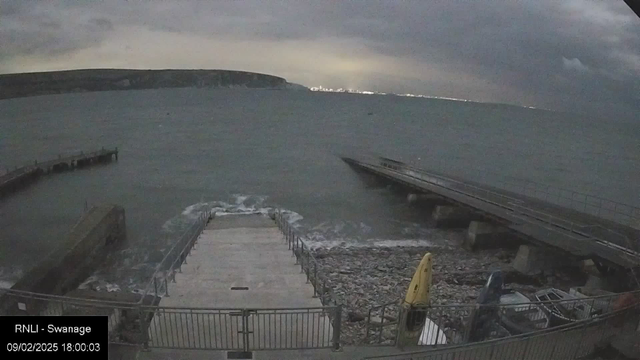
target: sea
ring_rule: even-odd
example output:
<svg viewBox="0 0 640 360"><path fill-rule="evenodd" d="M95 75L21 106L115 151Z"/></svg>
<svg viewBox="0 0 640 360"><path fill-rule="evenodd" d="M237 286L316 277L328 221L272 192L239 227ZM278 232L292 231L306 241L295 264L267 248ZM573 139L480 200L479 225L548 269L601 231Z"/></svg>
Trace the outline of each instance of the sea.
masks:
<svg viewBox="0 0 640 360"><path fill-rule="evenodd" d="M128 239L83 286L108 291L136 291L145 283L169 248L202 211L210 209L221 215L232 213L265 213L280 208L312 246L383 246L440 245L450 240L452 232L430 228L427 214L407 202L406 194L359 174L341 160L341 156L372 154L394 158L417 166L488 183L505 178L524 179L640 206L640 121L615 117L607 118L506 105L410 97L264 89L207 89L185 88L48 95L0 101L0 170L82 151L118 147L120 160L106 165L44 177L35 184L0 201L0 286L9 287L36 263L51 252L82 215L88 205L115 204L125 207Z"/></svg>

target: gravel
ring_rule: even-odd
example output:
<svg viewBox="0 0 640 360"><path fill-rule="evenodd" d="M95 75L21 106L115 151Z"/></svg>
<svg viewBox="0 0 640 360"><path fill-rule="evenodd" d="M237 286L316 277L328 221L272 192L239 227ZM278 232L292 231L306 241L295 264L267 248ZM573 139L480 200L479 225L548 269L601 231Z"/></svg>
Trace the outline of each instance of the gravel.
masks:
<svg viewBox="0 0 640 360"><path fill-rule="evenodd" d="M520 275L509 265L515 256L516 250L496 249L470 252L456 246L445 247L339 247L314 249L314 254L319 266L319 275L326 279L328 287L332 288L344 305L341 340L346 345L355 345L365 343L391 344L395 333L395 325L383 327L381 332L377 329L371 330L369 338L365 341L367 318L372 307L372 322L393 322L397 317L399 300L405 296L409 284L417 266L426 252L433 253L433 277L431 293L431 305L467 304L474 303L490 272L496 270L502 270L506 276L506 285L527 295L546 287L553 286L556 279L565 282L571 279L565 273L543 274L537 277L531 277ZM387 307L384 314L374 307L391 303L395 304ZM452 326L462 326L462 314L459 319L451 319Z"/></svg>

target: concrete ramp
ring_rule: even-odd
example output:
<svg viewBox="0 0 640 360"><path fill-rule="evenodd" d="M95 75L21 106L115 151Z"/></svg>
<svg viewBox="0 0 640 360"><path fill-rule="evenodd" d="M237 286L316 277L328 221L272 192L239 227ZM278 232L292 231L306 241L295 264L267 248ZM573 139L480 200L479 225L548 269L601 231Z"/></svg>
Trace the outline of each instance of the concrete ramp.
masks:
<svg viewBox="0 0 640 360"><path fill-rule="evenodd" d="M149 327L150 347L166 347L218 349L243 349L247 343L250 349L270 349L331 347L332 331L329 317L318 298L313 297L313 289L295 261L274 221L263 215L230 215L216 217L203 232L182 268L182 272L176 274L176 283L169 283L169 297L165 297L160 301L161 310L153 318Z"/></svg>

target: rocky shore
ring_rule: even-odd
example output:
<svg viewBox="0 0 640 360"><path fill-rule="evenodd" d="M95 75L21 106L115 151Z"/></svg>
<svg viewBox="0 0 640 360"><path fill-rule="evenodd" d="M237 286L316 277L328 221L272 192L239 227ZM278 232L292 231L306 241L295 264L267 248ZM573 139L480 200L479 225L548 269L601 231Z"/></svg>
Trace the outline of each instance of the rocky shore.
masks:
<svg viewBox="0 0 640 360"><path fill-rule="evenodd" d="M371 309L372 322L393 323L397 316L399 300L404 297L416 267L425 253L429 252L433 254L433 279L431 293L431 304L436 305L469 304L474 303L490 272L496 270L502 270L506 276L506 286L526 294L531 294L540 288L573 284L575 280L570 273L562 272L546 273L531 277L521 275L513 270L510 264L516 254L515 250L498 249L470 252L454 245L445 247L380 247L370 248L354 247L350 248L338 247L327 249L314 249L314 255L320 267L318 271L345 306L343 314L342 329L344 344L353 345L365 342L367 318ZM369 331L369 338L365 343L390 343L394 335L394 326L383 327L382 331L377 329ZM385 308L385 314L376 306L391 304ZM455 320L461 323L464 319ZM461 310L460 317L464 316Z"/></svg>

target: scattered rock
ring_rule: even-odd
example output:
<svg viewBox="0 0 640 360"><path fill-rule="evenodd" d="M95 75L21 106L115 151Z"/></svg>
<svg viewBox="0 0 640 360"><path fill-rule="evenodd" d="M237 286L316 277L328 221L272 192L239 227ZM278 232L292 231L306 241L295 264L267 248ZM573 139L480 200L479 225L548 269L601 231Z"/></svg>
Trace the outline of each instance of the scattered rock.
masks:
<svg viewBox="0 0 640 360"><path fill-rule="evenodd" d="M385 319L388 321L397 321L398 319L397 320L397 315L395 316L389 315L385 315L384 318Z"/></svg>
<svg viewBox="0 0 640 360"><path fill-rule="evenodd" d="M345 315L343 318L341 339L345 345L374 344L394 343L400 300L404 298L409 284L416 268L425 253L430 251L433 255L433 283L431 291L431 304L436 305L469 304L475 302L478 295L491 271L500 269L504 272L507 286L526 295L530 295L541 288L550 285L545 283L546 277L531 277L517 273L508 263L515 257L515 251L511 250L498 249L469 252L460 248L395 247L390 248L335 247L330 249L322 248L314 249L314 255L318 262L318 272L326 281L326 286L332 289L344 306ZM461 316L446 320L446 330L464 327L465 318ZM366 318L371 314L372 322L383 326L370 326L367 334ZM555 274L556 280L566 276ZM381 306L386 304L383 314Z"/></svg>
<svg viewBox="0 0 640 360"><path fill-rule="evenodd" d="M352 311L349 311L347 315L347 318L349 322L359 322L365 320L366 317L360 313Z"/></svg>

